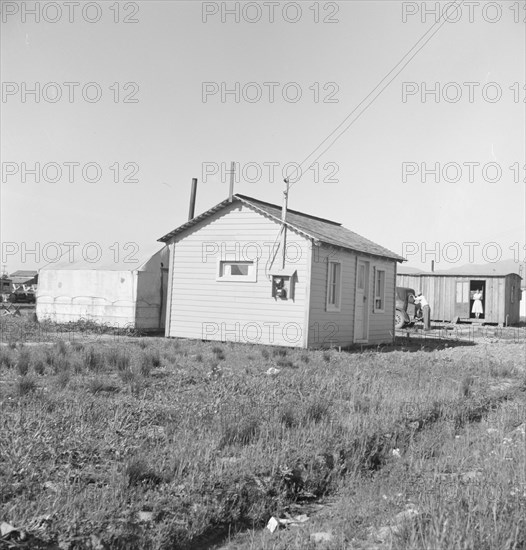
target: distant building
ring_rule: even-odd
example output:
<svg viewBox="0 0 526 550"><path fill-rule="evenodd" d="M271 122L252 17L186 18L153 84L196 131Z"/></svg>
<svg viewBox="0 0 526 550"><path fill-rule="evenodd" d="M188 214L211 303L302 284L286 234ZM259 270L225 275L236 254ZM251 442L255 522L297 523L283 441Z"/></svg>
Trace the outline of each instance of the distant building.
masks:
<svg viewBox="0 0 526 550"><path fill-rule="evenodd" d="M40 270L40 279L38 288L36 313L39 320L48 319L61 323L83 320L88 320L114 327L127 327L147 331L163 330L164 326L166 299L166 289L168 270L168 251L165 247L152 255L148 254L132 263L122 260L117 262L113 261L90 263L86 261L69 262L65 261L50 264Z"/></svg>
<svg viewBox="0 0 526 550"><path fill-rule="evenodd" d="M450 322L457 318L462 321L493 323L508 325L517 324L520 320L520 312L522 296L521 287L522 278L516 273L500 274L490 273L485 274L476 269L476 274L470 274L463 269L456 273L452 271L442 272L397 274L397 286L412 288L423 293L431 306L431 316L433 320ZM474 301L473 296L476 291L482 291L483 296L482 301L484 313L480 315L478 321L472 310Z"/></svg>
<svg viewBox="0 0 526 550"><path fill-rule="evenodd" d="M165 336L302 347L346 346L356 343L378 344L392 342L394 337L395 287L396 264L404 258L333 222L289 209L283 225L281 207L238 194L220 203L159 239L170 247L170 266Z"/></svg>
<svg viewBox="0 0 526 550"><path fill-rule="evenodd" d="M38 283L38 272L35 270L19 270L10 274L9 279L10 277L13 287L13 291L19 290L28 291L36 291Z"/></svg>

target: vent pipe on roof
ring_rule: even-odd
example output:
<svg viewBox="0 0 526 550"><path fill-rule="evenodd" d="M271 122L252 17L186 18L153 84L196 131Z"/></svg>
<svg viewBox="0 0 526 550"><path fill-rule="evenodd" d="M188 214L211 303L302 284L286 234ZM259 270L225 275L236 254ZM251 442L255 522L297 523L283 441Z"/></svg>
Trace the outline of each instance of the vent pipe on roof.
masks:
<svg viewBox="0 0 526 550"><path fill-rule="evenodd" d="M189 214L188 221L192 220L194 218L195 208L196 196L197 182L197 178L192 178L191 197L190 196Z"/></svg>
<svg viewBox="0 0 526 550"><path fill-rule="evenodd" d="M235 161L231 161L230 177L229 198L229 202L233 201L234 184L235 172Z"/></svg>

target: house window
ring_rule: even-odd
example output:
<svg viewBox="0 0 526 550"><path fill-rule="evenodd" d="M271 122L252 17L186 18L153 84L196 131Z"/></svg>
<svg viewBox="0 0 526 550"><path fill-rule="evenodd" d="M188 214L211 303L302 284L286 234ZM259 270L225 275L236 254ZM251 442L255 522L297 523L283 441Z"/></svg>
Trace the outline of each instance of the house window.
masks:
<svg viewBox="0 0 526 550"><path fill-rule="evenodd" d="M383 312L385 303L385 271L376 269L375 271L374 300L374 312Z"/></svg>
<svg viewBox="0 0 526 550"><path fill-rule="evenodd" d="M512 285L511 290L511 303L514 303L515 299L515 294L516 290L515 285Z"/></svg>
<svg viewBox="0 0 526 550"><path fill-rule="evenodd" d="M254 261L219 261L218 266L217 280L222 281L256 282L257 269Z"/></svg>
<svg viewBox="0 0 526 550"><path fill-rule="evenodd" d="M328 262L328 276L327 299L327 311L340 311L341 295L341 264L337 262Z"/></svg>

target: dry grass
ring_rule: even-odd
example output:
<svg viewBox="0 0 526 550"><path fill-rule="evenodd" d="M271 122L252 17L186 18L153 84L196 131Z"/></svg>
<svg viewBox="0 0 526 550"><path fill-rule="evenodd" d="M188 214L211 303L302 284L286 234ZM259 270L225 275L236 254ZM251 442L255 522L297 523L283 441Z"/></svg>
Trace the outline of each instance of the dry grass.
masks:
<svg viewBox="0 0 526 550"><path fill-rule="evenodd" d="M96 535L107 548L201 548L209 536L263 525L271 515L280 515L300 504L343 489L355 496L341 502L341 520L337 512L326 520L345 548L354 537L367 542L367 528L397 512L408 498L403 489L418 472L434 488L439 473L481 468L488 483L503 483L506 476L518 483L525 457L514 447L514 462L505 460L486 439L472 438L469 426L482 426L525 381L520 365L525 346L516 343L440 349L350 353L258 348L250 345L214 346L208 343L159 339L108 338L95 344L89 340L0 350L0 519L63 547L90 548ZM526 545L523 500L507 497L490 518L490 504L475 509L478 488L467 487L467 505L435 495L427 504L417 503L421 510L418 521L404 528L392 542L395 548L451 547L516 548ZM239 548L310 548L308 532L299 531L275 538L256 540ZM283 368L276 377L265 374L269 367L289 362L296 368ZM14 367L22 361L34 366L35 377ZM503 435L513 422L497 418ZM151 512L151 520L142 521L140 512ZM504 537L501 543L483 522ZM403 458L394 461L394 448Z"/></svg>

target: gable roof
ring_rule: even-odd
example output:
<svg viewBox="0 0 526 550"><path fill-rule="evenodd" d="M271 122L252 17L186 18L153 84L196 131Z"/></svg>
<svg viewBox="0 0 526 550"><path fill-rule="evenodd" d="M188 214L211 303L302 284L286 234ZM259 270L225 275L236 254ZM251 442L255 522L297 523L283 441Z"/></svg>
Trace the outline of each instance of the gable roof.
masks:
<svg viewBox="0 0 526 550"><path fill-rule="evenodd" d="M287 208L286 225L309 239L313 240L317 243L322 243L371 255L385 257L401 262L406 261L403 257L343 227L340 223L317 217ZM279 206L243 195L235 194L232 200L241 202L261 214L269 217L280 224L282 210ZM175 229L158 240L162 242L167 242L177 235L199 223L213 214L228 206L232 203L227 199L210 209Z"/></svg>

